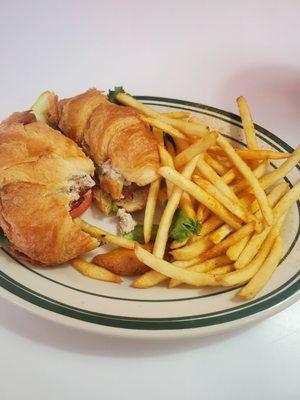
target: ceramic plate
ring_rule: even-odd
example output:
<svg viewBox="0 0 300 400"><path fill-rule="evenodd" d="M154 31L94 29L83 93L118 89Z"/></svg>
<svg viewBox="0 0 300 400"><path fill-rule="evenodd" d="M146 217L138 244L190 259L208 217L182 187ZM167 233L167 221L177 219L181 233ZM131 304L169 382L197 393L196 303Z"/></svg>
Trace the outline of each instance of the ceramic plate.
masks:
<svg viewBox="0 0 300 400"><path fill-rule="evenodd" d="M144 290L131 288L129 278L121 285L96 281L84 277L69 265L52 268L43 268L22 264L4 252L0 251L0 278L2 295L38 314L68 325L93 331L114 335L157 338L174 336L179 337L194 335L209 334L237 327L249 322L274 314L295 301L299 293L300 282L299 275L299 215L300 207L299 202L290 211L281 232L284 240L284 255L279 266L266 286L255 300L244 302L237 300L235 294L239 288L197 289L182 286L174 289L168 289L163 285ZM185 101L163 98L142 96L137 98L157 109L166 111L187 110L242 145L241 121L238 116L215 108ZM260 147L290 152L294 149L270 132L256 125ZM113 218L103 218L92 209L85 212L84 219L111 231L115 231L115 222ZM286 180L291 187L299 175L299 165L287 176ZM276 168L276 161L270 168Z"/></svg>

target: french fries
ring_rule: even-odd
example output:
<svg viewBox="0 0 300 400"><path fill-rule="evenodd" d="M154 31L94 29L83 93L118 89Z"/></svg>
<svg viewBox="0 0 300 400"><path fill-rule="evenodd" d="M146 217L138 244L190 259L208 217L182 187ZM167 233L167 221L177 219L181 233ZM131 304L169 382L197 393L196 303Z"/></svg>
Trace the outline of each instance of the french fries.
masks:
<svg viewBox="0 0 300 400"><path fill-rule="evenodd" d="M122 280L119 275L117 275L108 270L104 268L84 260L78 259L74 259L70 261L70 262L73 267L83 275L93 279L110 282L117 283L122 283Z"/></svg>
<svg viewBox="0 0 300 400"><path fill-rule="evenodd" d="M208 181L204 179L199 178L196 176L194 176L193 179L196 184L201 188L208 193L217 200L233 214L240 219L245 222L249 222L249 218L248 215L246 211L243 207L241 207L239 202L237 203L235 202L230 198L222 192L215 186Z"/></svg>
<svg viewBox="0 0 300 400"><path fill-rule="evenodd" d="M119 102L125 105L130 106L136 109L142 113L150 117L160 120L164 121L185 134L191 136L196 136L201 137L208 132L208 127L200 121L201 122L195 123L189 123L189 122L167 117L154 110L133 98L133 97L125 93L119 93L116 97Z"/></svg>
<svg viewBox="0 0 300 400"><path fill-rule="evenodd" d="M203 273L208 272L218 267L221 267L229 263L230 261L226 255L222 255L205 261L191 266L184 266L186 265L181 263L183 262L176 261L172 264L182 268L186 268L193 271L197 272L201 272ZM182 282L175 279L171 279L168 286L169 288L173 288L178 286L183 283Z"/></svg>
<svg viewBox="0 0 300 400"><path fill-rule="evenodd" d="M263 189L260 185L258 180L253 173L246 163L238 156L234 149L230 144L230 143L220 136L218 137L217 142L224 150L229 158L235 166L249 183L253 190L261 209L261 211L268 225L271 225L273 220L273 214L268 202L266 195Z"/></svg>
<svg viewBox="0 0 300 400"><path fill-rule="evenodd" d="M151 126L159 129L167 133L173 137L178 139L187 140L186 136L179 131L175 128L167 123L158 119L147 117L145 117L141 116L140 119L147 123Z"/></svg>
<svg viewBox="0 0 300 400"><path fill-rule="evenodd" d="M206 192L195 184L187 179L185 177L174 170L168 167L161 167L158 171L159 174L183 190L187 192L197 200L220 217L224 221L230 225L237 229L241 226L241 224L236 217L225 208L221 203L211 196Z"/></svg>
<svg viewBox="0 0 300 400"><path fill-rule="evenodd" d="M90 224L89 224L81 219L80 218L76 218L73 222L77 223L82 230L83 231L98 239L100 242L109 243L115 244L115 245L129 249L134 249L135 243L134 241L127 239L123 237L114 235L108 232Z"/></svg>
<svg viewBox="0 0 300 400"><path fill-rule="evenodd" d="M227 249L226 254L230 260L234 261L237 260L240 255L246 246L250 238L250 234L249 236L246 236L238 242L231 246Z"/></svg>
<svg viewBox="0 0 300 400"><path fill-rule="evenodd" d="M211 145L215 143L218 136L218 134L214 132L211 132L203 137L203 138L198 140L177 155L174 160L174 164L177 169L178 169L184 165L194 157L206 151Z"/></svg>
<svg viewBox="0 0 300 400"><path fill-rule="evenodd" d="M213 246L213 244L208 236L206 236L202 238L191 244L172 251L170 252L172 256L173 256L175 260L188 260L196 257Z"/></svg>
<svg viewBox="0 0 300 400"><path fill-rule="evenodd" d="M168 239L168 234L172 221L175 212L179 204L181 196L183 191L179 188L175 187L173 191L171 197L170 197L162 215L159 226L153 249L153 254L158 258L162 259L164 255L166 246ZM150 287L155 285L165 280L167 278L159 272L155 271L150 271L139 277L133 282L133 287L139 288L146 287ZM198 161L198 157L196 155L185 167L183 171L183 177L190 178L195 168Z"/></svg>
<svg viewBox="0 0 300 400"><path fill-rule="evenodd" d="M168 288L175 288L183 283L198 287L227 287L246 284L238 293L239 297L246 300L253 298L261 291L271 276L279 262L282 252L282 240L280 236L280 230L288 209L300 198L300 181L290 189L286 183L280 183L269 192L265 190L278 182L300 161L300 146L292 153L282 152L259 148L253 121L246 100L240 96L237 101L248 148L235 147L217 131L210 131L204 122L186 111L158 112L125 93L117 93L116 98L121 103L134 108L142 114L139 118L151 127L157 142L162 166L158 169L159 179L150 183L144 218L144 243L150 242L155 211L162 192L167 202L161 217L152 253L135 242L109 233L78 218L74 220L81 229L102 242L109 243L132 250L145 269L151 269L136 278L132 285L136 288L149 288L169 279ZM168 242L170 229L174 215L178 207L189 217L198 221L202 226L199 234L190 236L184 240ZM72 265L85 275L97 279L120 283L120 277L105 269L83 260L72 260ZM280 166L271 172L267 172L271 160L283 160ZM174 140L166 140L164 133L170 134ZM187 223L182 229L189 234L189 228Z"/></svg>
<svg viewBox="0 0 300 400"><path fill-rule="evenodd" d="M160 183L161 179L157 179L157 180L151 183L150 186L149 190L145 209L144 222L144 239L145 243L149 243L151 236L156 205L160 186Z"/></svg>
<svg viewBox="0 0 300 400"><path fill-rule="evenodd" d="M217 278L222 286L233 286L238 285L244 283L248 281L256 274L268 255L273 245L276 238L279 234L280 229L284 219L284 215L272 228L267 237L258 251L255 257L243 268L227 274Z"/></svg>
<svg viewBox="0 0 300 400"><path fill-rule="evenodd" d="M238 296L243 299L248 300L254 298L262 289L270 278L272 274L278 265L280 261L282 254L282 240L280 236L277 236L274 243L272 248L263 264L255 276L238 292Z"/></svg>
<svg viewBox="0 0 300 400"><path fill-rule="evenodd" d="M207 153L206 153L204 158L208 165L209 165L221 176L225 174L228 170L228 168L216 159L211 156Z"/></svg>
<svg viewBox="0 0 300 400"><path fill-rule="evenodd" d="M156 257L152 254L141 247L137 245L135 248L135 253L138 259L143 263L161 274L170 278L176 279L193 286L206 286L211 284L216 286L217 282L214 277L208 274L191 271L180 268L173 265L163 260Z"/></svg>

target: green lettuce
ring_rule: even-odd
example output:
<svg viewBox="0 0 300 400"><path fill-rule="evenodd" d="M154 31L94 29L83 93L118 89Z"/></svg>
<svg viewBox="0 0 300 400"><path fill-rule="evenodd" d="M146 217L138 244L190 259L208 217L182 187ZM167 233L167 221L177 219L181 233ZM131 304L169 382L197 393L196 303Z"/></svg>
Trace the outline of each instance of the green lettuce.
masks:
<svg viewBox="0 0 300 400"><path fill-rule="evenodd" d="M199 235L201 229L201 225L195 220L187 216L185 213L178 209L175 214L173 220L173 221L170 232L169 233L169 237L175 240L180 242L183 241L193 234Z"/></svg>
<svg viewBox="0 0 300 400"><path fill-rule="evenodd" d="M144 244L144 231L143 233L144 224L140 223L138 223L132 231L128 233L123 235L125 238L136 241L142 244ZM154 241L155 239L157 234L158 226L157 224L154 224L152 228L151 237L150 241Z"/></svg>
<svg viewBox="0 0 300 400"><path fill-rule="evenodd" d="M125 93L125 92L122 86L115 86L114 90L109 90L107 97L108 99L111 103L120 104L116 98L117 94L121 93Z"/></svg>
<svg viewBox="0 0 300 400"><path fill-rule="evenodd" d="M0 247L3 246L8 245L9 243L9 241L4 233L4 232L0 227Z"/></svg>

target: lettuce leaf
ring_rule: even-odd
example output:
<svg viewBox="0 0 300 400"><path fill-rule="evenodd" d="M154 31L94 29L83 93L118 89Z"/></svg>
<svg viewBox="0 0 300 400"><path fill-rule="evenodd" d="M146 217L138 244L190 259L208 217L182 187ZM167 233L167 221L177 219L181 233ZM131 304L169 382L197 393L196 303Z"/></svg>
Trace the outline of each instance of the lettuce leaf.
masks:
<svg viewBox="0 0 300 400"><path fill-rule="evenodd" d="M144 224L140 223L139 223L135 226L134 230L128 233L123 235L125 238L136 241L142 244L144 244L144 234L143 230ZM151 237L150 241L154 241L156 237L158 228L158 224L154 224L152 228Z"/></svg>
<svg viewBox="0 0 300 400"><path fill-rule="evenodd" d="M115 86L114 90L109 90L107 97L110 102L116 104L120 105L120 104L116 98L117 94L121 93L125 93L125 92L122 86Z"/></svg>
<svg viewBox="0 0 300 400"><path fill-rule="evenodd" d="M3 228L0 228L0 247L3 246L4 246L9 244L9 240L8 239L4 233L5 232L1 229Z"/></svg>
<svg viewBox="0 0 300 400"><path fill-rule="evenodd" d="M169 237L175 240L180 242L183 241L193 234L199 234L201 229L201 225L195 220L187 216L185 213L178 209L175 214L173 220L173 221L170 232L169 233Z"/></svg>

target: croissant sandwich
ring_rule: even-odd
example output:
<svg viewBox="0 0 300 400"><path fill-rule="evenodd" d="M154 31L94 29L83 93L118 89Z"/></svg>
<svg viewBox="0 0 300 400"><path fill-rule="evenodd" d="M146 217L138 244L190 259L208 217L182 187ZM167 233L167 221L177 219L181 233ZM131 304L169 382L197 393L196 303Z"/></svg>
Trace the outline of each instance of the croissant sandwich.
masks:
<svg viewBox="0 0 300 400"><path fill-rule="evenodd" d="M97 189L94 189L94 197L103 212L108 214L113 204L121 207L130 212L144 209L147 197L147 186L158 178L157 171L159 167L159 155L156 140L144 122L140 119L137 111L129 107L112 104L99 90L91 89L84 93L68 99L58 100L57 96L50 92L43 93L33 108L38 118L43 120L50 125L58 129L65 135L72 139L82 147L87 155L94 161L96 168L96 175L99 184Z"/></svg>
<svg viewBox="0 0 300 400"><path fill-rule="evenodd" d="M98 241L80 229L72 219L72 214L91 190L94 183L92 176L94 172L94 167L93 163L72 140L64 136L47 125L40 122L35 122L35 116L28 112L23 113L16 113L0 124L0 225L9 242L11 251L21 257L41 265L53 265L62 263L97 247Z"/></svg>

